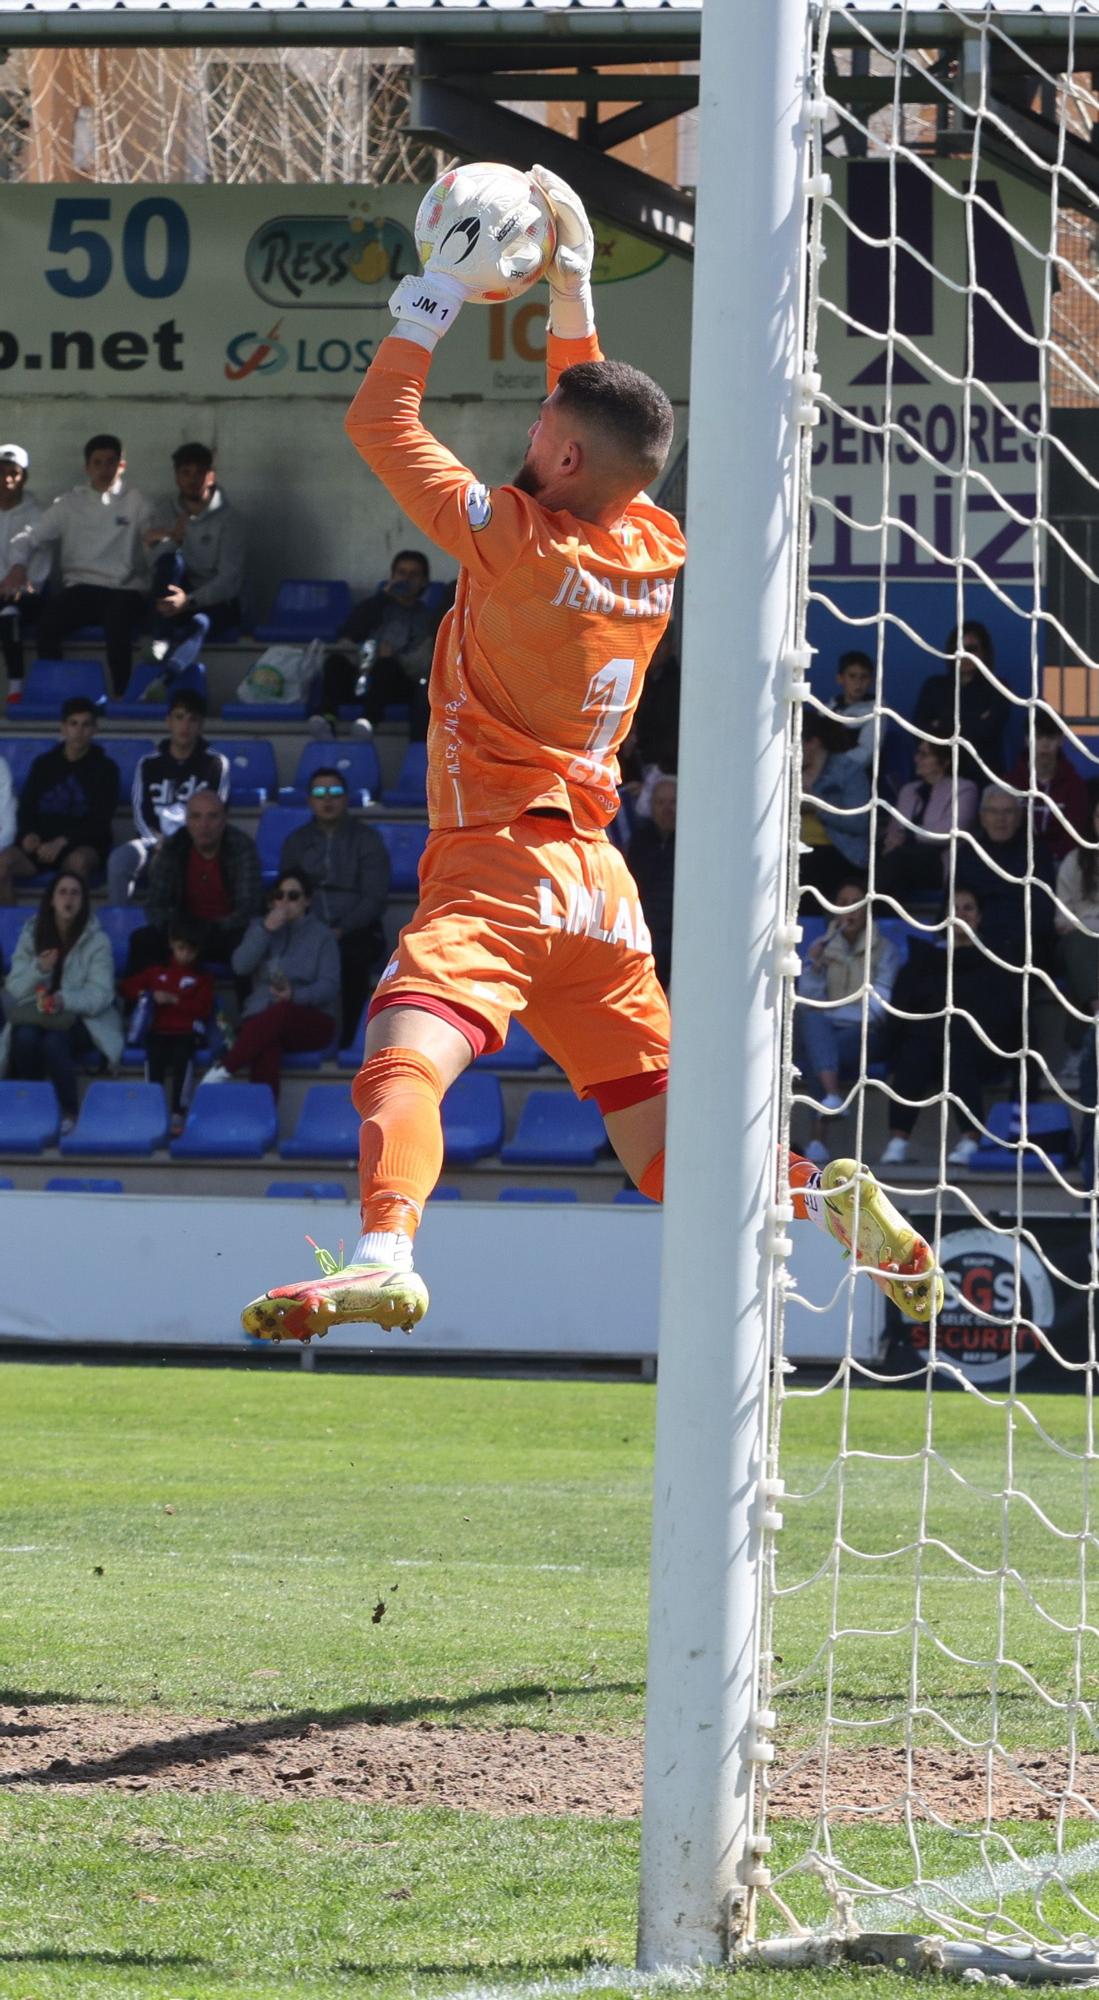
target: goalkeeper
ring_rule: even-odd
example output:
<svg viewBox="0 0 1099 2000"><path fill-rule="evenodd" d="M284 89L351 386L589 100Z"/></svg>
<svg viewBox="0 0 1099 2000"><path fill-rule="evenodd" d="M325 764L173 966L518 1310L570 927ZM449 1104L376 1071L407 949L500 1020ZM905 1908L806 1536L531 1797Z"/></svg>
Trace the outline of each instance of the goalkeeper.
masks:
<svg viewBox="0 0 1099 2000"><path fill-rule="evenodd" d="M618 808L616 751L630 727L650 660L667 625L686 548L677 523L644 493L663 468L672 438L672 406L658 385L630 366L602 358L595 334L591 285L593 236L580 199L552 173L532 170L555 215L558 245L549 275L548 393L513 481L489 490L425 428L419 413L433 353L466 301L459 277L436 252L423 275L403 279L389 303L398 329L382 343L345 421L351 440L408 518L461 566L455 603L439 631L431 672L427 778L430 834L420 871L420 900L371 1001L363 1065L352 1088L359 1115L362 1236L347 1267L269 1290L242 1313L249 1334L306 1340L345 1320L413 1328L427 1308L427 1290L413 1267L413 1238L444 1161L440 1100L472 1059L500 1048L516 1012L582 1097L595 1098L617 1155L636 1185L655 1201L662 1200L669 1022L635 885L605 830ZM855 1163L835 1160L822 1169L795 1157L790 1173L795 1206L867 1263L897 1274L879 1280L907 1314L927 1318L935 1288L931 1254L867 1175L855 1182Z"/></svg>

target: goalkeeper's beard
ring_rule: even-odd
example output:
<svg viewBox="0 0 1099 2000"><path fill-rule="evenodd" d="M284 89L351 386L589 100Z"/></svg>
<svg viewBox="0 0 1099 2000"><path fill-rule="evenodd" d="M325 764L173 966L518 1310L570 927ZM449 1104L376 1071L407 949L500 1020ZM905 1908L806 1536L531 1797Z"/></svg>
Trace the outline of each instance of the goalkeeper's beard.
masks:
<svg viewBox="0 0 1099 2000"><path fill-rule="evenodd" d="M527 455L511 483L515 488L537 500L541 497L544 485Z"/></svg>

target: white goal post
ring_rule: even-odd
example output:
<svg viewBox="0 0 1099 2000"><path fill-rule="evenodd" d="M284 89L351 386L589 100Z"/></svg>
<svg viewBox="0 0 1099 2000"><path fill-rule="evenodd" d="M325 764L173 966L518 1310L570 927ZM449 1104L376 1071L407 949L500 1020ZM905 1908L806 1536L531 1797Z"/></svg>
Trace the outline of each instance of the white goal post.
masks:
<svg viewBox="0 0 1099 2000"><path fill-rule="evenodd" d="M826 1963L837 1957L998 1978L1099 1981L1099 1450L1097 1446L1099 854L1099 7L1090 0L987 4L786 0L740 9L709 4L703 26L674 1016L661 1315L639 1965ZM943 1312L919 1329L879 1300L871 1340L856 1336L854 1300L872 1280L838 1263L831 1297L799 1296L789 1275L785 1146L865 1163L932 1243L947 1285ZM802 1376L783 1359L788 1330L845 1300L848 1349L826 1376Z"/></svg>

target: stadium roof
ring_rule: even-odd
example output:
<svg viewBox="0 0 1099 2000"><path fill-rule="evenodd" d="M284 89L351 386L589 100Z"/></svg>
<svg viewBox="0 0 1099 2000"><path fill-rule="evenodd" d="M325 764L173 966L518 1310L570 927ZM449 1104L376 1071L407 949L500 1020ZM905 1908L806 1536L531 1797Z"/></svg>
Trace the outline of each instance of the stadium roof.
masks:
<svg viewBox="0 0 1099 2000"><path fill-rule="evenodd" d="M237 40L272 39L271 30L285 29L289 38L324 42L333 31L338 38L384 43L433 36L532 38L585 39L594 34L634 43L644 38L661 47L667 37L698 39L701 27L701 0L0 0L0 39L10 42L82 39L162 42L209 37L225 42L229 26Z"/></svg>

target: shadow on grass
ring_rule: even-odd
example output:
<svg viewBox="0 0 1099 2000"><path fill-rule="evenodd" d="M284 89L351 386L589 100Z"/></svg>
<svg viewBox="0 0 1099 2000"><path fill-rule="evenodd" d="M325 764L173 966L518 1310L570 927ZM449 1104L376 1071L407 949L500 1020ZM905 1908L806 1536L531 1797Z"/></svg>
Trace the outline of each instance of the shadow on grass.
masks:
<svg viewBox="0 0 1099 2000"><path fill-rule="evenodd" d="M28 1690L0 1686L0 1705L18 1708L30 1708L46 1706L79 1706L94 1707L99 1705L92 1698L69 1691L41 1690Z"/></svg>
<svg viewBox="0 0 1099 2000"><path fill-rule="evenodd" d="M402 1972L422 1978L431 1976L456 1977L480 1984L505 1978L536 1982L545 1980L547 1976L565 1973L580 1973L607 1964L606 1958L596 1958L586 1952L548 1956L537 1959L494 1960L476 1964L469 1961L397 1963L393 1961L336 1961L332 1969L339 1974L378 1978L394 1976Z"/></svg>
<svg viewBox="0 0 1099 2000"><path fill-rule="evenodd" d="M477 1692L457 1699L424 1699L388 1704L353 1704L331 1711L309 1709L248 1721L221 1721L174 1735L154 1735L115 1751L77 1757L59 1756L45 1768L5 1771L0 1781L0 1790L29 1786L57 1787L160 1775L174 1767L215 1763L317 1735L336 1735L345 1728L395 1726L414 1720L473 1713L479 1709L539 1703L544 1714L548 1695L561 1700L612 1693L642 1693L641 1683L589 1683L550 1688L545 1681L537 1681ZM518 1726L504 1714L495 1725L503 1730ZM41 1737L43 1729L21 1725L19 1733ZM568 1734L575 1723L559 1732Z"/></svg>
<svg viewBox="0 0 1099 2000"><path fill-rule="evenodd" d="M164 1955L119 1951L92 1951L68 1950L58 1947L43 1947L39 1949L15 1950L0 1950L0 1963L76 1965L93 1965L122 1968L128 1967L177 1969L201 1967L208 1962L191 1954L168 1954Z"/></svg>

